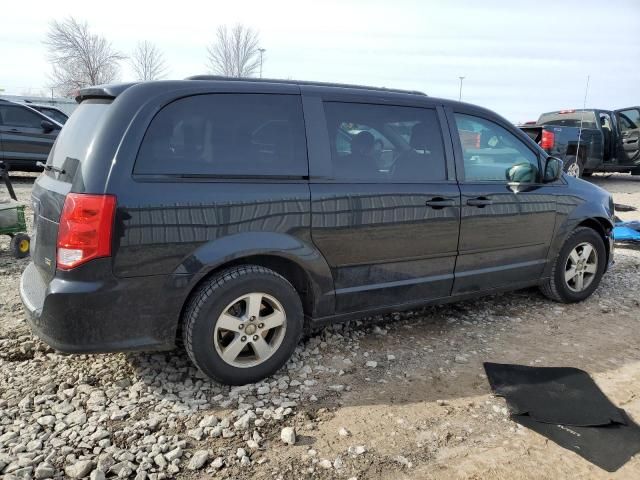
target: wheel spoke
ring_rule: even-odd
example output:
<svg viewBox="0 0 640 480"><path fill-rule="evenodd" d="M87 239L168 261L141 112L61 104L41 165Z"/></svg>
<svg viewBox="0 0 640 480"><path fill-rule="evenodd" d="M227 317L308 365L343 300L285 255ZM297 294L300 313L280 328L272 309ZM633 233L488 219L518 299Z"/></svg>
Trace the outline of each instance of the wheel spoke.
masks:
<svg viewBox="0 0 640 480"><path fill-rule="evenodd" d="M575 266L580 259L580 257L575 249L570 253L569 257L571 260L573 265Z"/></svg>
<svg viewBox="0 0 640 480"><path fill-rule="evenodd" d="M579 291L583 290L584 286L584 274L581 272L576 275L575 280L575 288Z"/></svg>
<svg viewBox="0 0 640 480"><path fill-rule="evenodd" d="M218 328L235 332L240 332L239 326L242 320L226 313L223 313L219 318L217 325Z"/></svg>
<svg viewBox="0 0 640 480"><path fill-rule="evenodd" d="M582 252L580 256L581 259L588 260L593 250L594 249L590 246L592 245L585 244L583 247Z"/></svg>
<svg viewBox="0 0 640 480"><path fill-rule="evenodd" d="M573 279L576 275L577 274L576 269L575 267L571 267L570 269L565 272L565 281L568 282Z"/></svg>
<svg viewBox="0 0 640 480"><path fill-rule="evenodd" d="M246 344L246 343L241 341L240 335L237 335L231 342L224 350L222 354L223 359L228 362L234 362Z"/></svg>
<svg viewBox="0 0 640 480"><path fill-rule="evenodd" d="M585 266L585 270L583 270L587 273L594 274L597 272L597 264L595 263L587 263Z"/></svg>
<svg viewBox="0 0 640 480"><path fill-rule="evenodd" d="M260 318L260 322L264 324L264 330L268 330L282 326L285 322L285 318L283 313L279 311L275 311L266 317Z"/></svg>
<svg viewBox="0 0 640 480"><path fill-rule="evenodd" d="M262 336L258 335L258 340L252 340L251 343L257 359L264 359L268 357L271 353L272 349Z"/></svg>
<svg viewBox="0 0 640 480"><path fill-rule="evenodd" d="M246 311L247 319L254 317L257 319L259 316L263 298L262 294L258 293L252 293L246 297Z"/></svg>

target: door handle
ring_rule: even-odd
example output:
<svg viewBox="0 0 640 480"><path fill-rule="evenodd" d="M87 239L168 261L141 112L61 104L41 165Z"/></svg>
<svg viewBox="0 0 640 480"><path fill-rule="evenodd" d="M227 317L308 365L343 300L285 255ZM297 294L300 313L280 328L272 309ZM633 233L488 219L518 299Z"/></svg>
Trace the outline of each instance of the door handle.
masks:
<svg viewBox="0 0 640 480"><path fill-rule="evenodd" d="M483 208L488 205L492 205L493 201L485 197L477 197L479 198L470 199L466 202L468 206L475 206L479 208Z"/></svg>
<svg viewBox="0 0 640 480"><path fill-rule="evenodd" d="M447 199L440 197L436 197L426 201L425 204L430 207L434 209L442 209L448 207L455 206L455 202L451 199Z"/></svg>

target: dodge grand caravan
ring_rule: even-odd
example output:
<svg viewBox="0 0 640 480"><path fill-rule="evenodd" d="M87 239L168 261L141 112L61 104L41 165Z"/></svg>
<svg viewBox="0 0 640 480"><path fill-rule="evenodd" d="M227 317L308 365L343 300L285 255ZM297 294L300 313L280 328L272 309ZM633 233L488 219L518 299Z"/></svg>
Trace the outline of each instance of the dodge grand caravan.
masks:
<svg viewBox="0 0 640 480"><path fill-rule="evenodd" d="M55 348L65 352L107 352L172 348L180 335L192 362L212 379L231 384L254 382L277 371L293 353L305 326L538 285L546 296L558 302L578 302L593 293L612 259L613 202L605 190L563 174L561 161L546 154L534 141L503 118L483 108L406 91L321 83L269 80L238 80L201 76L183 80L97 86L79 91L79 106L63 128L33 189L34 223L32 261L22 275L21 294L34 333Z"/></svg>

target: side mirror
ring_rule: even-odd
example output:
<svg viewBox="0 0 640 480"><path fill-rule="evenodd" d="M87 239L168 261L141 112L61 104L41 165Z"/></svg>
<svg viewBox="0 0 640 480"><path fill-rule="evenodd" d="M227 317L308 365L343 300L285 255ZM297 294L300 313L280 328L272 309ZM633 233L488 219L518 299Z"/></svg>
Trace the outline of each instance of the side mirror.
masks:
<svg viewBox="0 0 640 480"><path fill-rule="evenodd" d="M506 171L506 178L508 182L519 183L536 183L537 179L538 169L528 162L521 162L523 163L516 164L510 167Z"/></svg>
<svg viewBox="0 0 640 480"><path fill-rule="evenodd" d="M558 180L561 176L563 169L563 161L555 157L548 157L546 161L543 179L544 183L550 183Z"/></svg>
<svg viewBox="0 0 640 480"><path fill-rule="evenodd" d="M41 122L41 126L44 132L47 133L48 133L56 129L56 126L54 124L47 120L42 120Z"/></svg>

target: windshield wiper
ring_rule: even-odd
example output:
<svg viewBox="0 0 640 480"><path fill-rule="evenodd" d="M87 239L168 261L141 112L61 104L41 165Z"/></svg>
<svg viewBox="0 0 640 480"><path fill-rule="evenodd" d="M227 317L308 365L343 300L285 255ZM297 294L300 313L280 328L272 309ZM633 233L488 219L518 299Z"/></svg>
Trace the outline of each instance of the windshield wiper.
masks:
<svg viewBox="0 0 640 480"><path fill-rule="evenodd" d="M36 164L37 166L42 167L46 170L48 171L52 171L56 172L60 174L65 174L66 172L65 170L59 167L57 167L53 165L48 165L38 161Z"/></svg>

